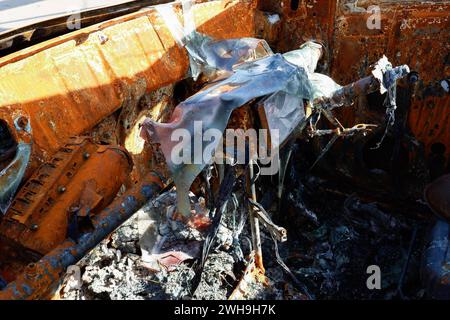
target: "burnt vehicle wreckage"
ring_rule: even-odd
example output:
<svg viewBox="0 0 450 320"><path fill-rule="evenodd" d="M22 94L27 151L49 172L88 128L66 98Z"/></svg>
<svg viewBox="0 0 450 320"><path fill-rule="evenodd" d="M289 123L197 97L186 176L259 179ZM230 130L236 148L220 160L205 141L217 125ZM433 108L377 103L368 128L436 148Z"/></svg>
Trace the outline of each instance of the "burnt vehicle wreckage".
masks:
<svg viewBox="0 0 450 320"><path fill-rule="evenodd" d="M60 17L0 35L0 299L182 299L391 299L450 299L450 223L449 31L450 1L372 1L217 0L211 1L136 1L79 15L81 29L69 32L64 27L67 17ZM380 283L370 287L368 270L374 267L381 271ZM381 26L369 29L374 4Z"/></svg>

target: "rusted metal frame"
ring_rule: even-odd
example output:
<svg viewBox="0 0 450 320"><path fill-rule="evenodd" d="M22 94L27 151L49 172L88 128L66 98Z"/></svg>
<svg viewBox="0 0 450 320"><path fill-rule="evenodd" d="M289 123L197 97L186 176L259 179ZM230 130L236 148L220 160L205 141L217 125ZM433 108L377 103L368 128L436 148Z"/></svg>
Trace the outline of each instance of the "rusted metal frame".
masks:
<svg viewBox="0 0 450 320"><path fill-rule="evenodd" d="M36 263L28 265L25 272L21 275L13 282L8 284L6 288L0 291L0 300L45 299L58 284L61 276L65 273L66 268L75 264L108 235L112 232L130 217L147 202L157 196L162 188L163 184L159 176L155 173L151 173L137 185L129 191L111 203L111 205L92 219L95 227L94 231L84 235L76 242L68 240L63 244L49 253Z"/></svg>
<svg viewBox="0 0 450 320"><path fill-rule="evenodd" d="M151 5L155 5L169 2L172 0L157 0L145 1L139 0L101 8L82 11L77 15L69 14L62 16L56 16L53 18L33 23L10 31L0 32L0 57L5 54L10 53L42 41L51 37L55 37L72 31L68 25L68 20L73 26L78 24L84 28L97 23L135 12ZM11 46L7 45L8 42L12 42ZM4 48L2 49L2 44Z"/></svg>
<svg viewBox="0 0 450 320"><path fill-rule="evenodd" d="M242 277L233 291L229 296L228 300L243 300L248 298L248 288L250 284L255 283L260 283L268 287L268 278L264 275L264 271L259 268L256 262L255 251L253 250L249 256L247 265L245 269Z"/></svg>
<svg viewBox="0 0 450 320"><path fill-rule="evenodd" d="M431 147L436 143L445 145L445 151L443 155L447 168L450 151L450 131L446 125L448 118L445 111L450 101L448 95L441 87L439 83L448 73L447 52L450 20L448 16L450 1L429 2L417 1L410 1L407 5L397 1L389 1L378 3L371 0L371 4L379 5L381 10L382 30L369 30L365 28L358 33L358 28L351 34L344 31L336 31L336 60L344 63L334 64L332 70L335 76L341 75L347 79L358 72L362 72L373 59L369 53L383 51L397 63L407 63L421 75L417 85L412 91L412 102L408 107L407 124L416 139L423 144L426 158L434 156ZM337 18L346 20L350 23L359 23L363 27L368 14L347 14L339 4L339 12ZM339 52L339 45L352 42L356 43L362 39L362 44L355 48L357 58L349 64L350 60L346 59L347 52ZM349 123L355 116L345 111L343 120ZM411 153L411 157L417 159L417 154Z"/></svg>
<svg viewBox="0 0 450 320"><path fill-rule="evenodd" d="M153 7L141 11L104 22L39 44L0 59L0 118L6 121L15 139L20 140L12 122L18 116L24 116L30 122L33 133L33 146L30 164L26 172L27 177L41 163L49 158L70 136L82 134L90 130L104 118L129 102L137 103L144 94L174 82L181 80L187 76L189 62L186 50L178 46L166 25ZM253 36L255 12L252 1L233 1L196 2L192 9L198 31L217 39ZM180 4L174 4L177 17L182 17ZM221 25L224 20L235 19L232 27L228 25ZM127 40L126 52L123 49L123 39ZM20 87L29 84L34 85L24 90ZM51 84L40 79L51 79ZM79 85L82 77L84 85Z"/></svg>
<svg viewBox="0 0 450 320"><path fill-rule="evenodd" d="M74 233L78 233L78 219L89 214L89 218L99 212L112 201L131 170L132 161L125 149L115 146L96 145L87 137L78 137L73 139L56 153L52 160L43 164L20 189L0 225L0 234L16 244L44 255L61 243L66 238L70 228L74 237ZM3 255L0 251L0 260ZM94 176L99 173L98 177Z"/></svg>
<svg viewBox="0 0 450 320"><path fill-rule="evenodd" d="M340 136L351 136L358 132L365 133L372 130L377 125L367 124L357 124L350 128L345 128L331 112L332 109L353 104L354 99L359 96L368 94L379 90L388 91L388 96L393 86L395 91L396 81L409 73L409 68L406 64L390 69L387 67L380 67L388 69L384 70L378 69L378 74L374 71L372 75L359 80L337 90L329 97L319 98L313 102L315 110L326 117L335 127L334 129L325 129L317 130L315 126L311 124L311 136L315 136L334 135L326 145L310 168L311 171L315 166L331 148ZM388 102L387 111L385 112L390 112L389 116L391 121L396 107L395 102ZM385 132L386 133L390 124L388 122Z"/></svg>
<svg viewBox="0 0 450 320"><path fill-rule="evenodd" d="M375 92L380 89L380 87L386 85L381 83L381 79L379 79L373 75L371 75L347 85L334 92L331 97L318 98L314 102L315 107L321 110L331 110L337 107L351 105L356 97L369 94ZM405 65L399 66L387 71L383 76L382 82L387 82L393 78L393 85L396 85L395 82L397 78L393 77L390 78L390 74L399 75L399 77L403 77L409 72L409 68Z"/></svg>
<svg viewBox="0 0 450 320"><path fill-rule="evenodd" d="M346 5L356 1L339 1L329 0L308 2L304 17L300 10L292 11L289 6L290 0L258 0L258 6L263 10L280 14L283 20L278 45L283 51L295 49L303 37L312 37L325 27L328 32L329 38L325 55L331 58L324 66L339 83L349 83L352 78L363 74L376 59L381 51L396 63L408 63L414 71L421 73L420 83L414 91L413 97L408 116L408 124L416 139L423 143L427 154L431 153L431 146L436 143L444 144L446 151L447 167L450 154L450 130L446 130L448 118L445 112L450 101L448 96L438 83L448 74L448 64L445 63L449 31L449 17L450 1L426 2L417 0L406 3L398 1L359 1L358 5L364 9L371 5L377 5L381 8L382 29L367 29L366 22L371 13L364 10L353 12L346 9ZM349 110L343 110L340 119L347 125L354 121L355 114ZM345 44L351 44L352 52L344 50ZM350 28L341 28L341 21ZM355 53L355 59L352 59L350 53ZM438 63L443 68L435 68ZM326 39L323 32L322 40ZM290 32L294 29L300 32ZM432 65L426 61L433 61ZM433 95L437 91L439 95Z"/></svg>
<svg viewBox="0 0 450 320"><path fill-rule="evenodd" d="M380 85L378 80L373 76L371 75L343 87L337 91L330 97L320 98L315 101L313 105L320 106L320 108L331 110L339 106L347 105L351 105L355 97L373 92L379 89Z"/></svg>
<svg viewBox="0 0 450 320"><path fill-rule="evenodd" d="M156 9L150 6L137 12L128 14L96 24L67 34L35 45L4 57L0 58L0 68L8 64L13 63L69 41L75 40L78 44L82 44L88 35L101 31L121 23L128 22L143 17L148 17L153 20ZM217 13L224 14L230 8L234 6L235 13L248 14L248 17L234 17L241 20L246 23L248 18L254 18L256 12L245 12L246 9L255 9L254 0L243 1L237 0L213 0L209 2L206 0L195 0L195 4L193 8L195 15L194 15L199 31L220 39L225 39L230 38L222 32L225 30L212 29L207 24L210 19L215 17L207 14L208 9L212 9L212 13ZM235 28L234 32L238 33L242 32L246 34L250 32L254 32L253 26L239 24L234 26ZM181 8L181 3L174 2L175 8ZM219 6L223 7L223 11L217 12ZM200 25L197 21L201 21ZM165 0L160 1L165 3Z"/></svg>

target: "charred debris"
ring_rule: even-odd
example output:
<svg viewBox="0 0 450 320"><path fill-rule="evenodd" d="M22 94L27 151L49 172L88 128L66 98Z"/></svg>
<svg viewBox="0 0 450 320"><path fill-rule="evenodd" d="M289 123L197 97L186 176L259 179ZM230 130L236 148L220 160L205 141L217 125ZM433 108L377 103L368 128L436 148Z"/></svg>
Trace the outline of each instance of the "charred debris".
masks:
<svg viewBox="0 0 450 320"><path fill-rule="evenodd" d="M372 66L369 75L342 86L322 72L326 47L318 41L307 41L296 50L280 53L273 52L264 39L246 37L218 40L199 31L192 16L196 6L184 1L179 9L184 17L184 25L178 23L177 12L172 5L156 6L154 10L167 26L169 37L188 54L189 77L145 94L140 92L145 85L138 80L128 92L122 107L99 118L92 129L66 139L57 150L48 135L40 141L37 116L9 107L0 123L1 207L3 214L0 225L0 299L21 299L57 297L64 299L402 299L449 298L449 175L442 176L423 191L431 179L421 143L405 132L405 100L420 76L405 65L393 66L383 54ZM368 283L370 265L381 269L381 282L375 291ZM417 154L414 163L402 168L405 146ZM356 114L354 123L342 122L339 115L346 112ZM208 142L197 144L196 137L212 133ZM361 101L370 101L370 108L360 108ZM227 132L235 130L230 142ZM65 123L54 123L56 129ZM259 134L245 135L253 130Z"/></svg>

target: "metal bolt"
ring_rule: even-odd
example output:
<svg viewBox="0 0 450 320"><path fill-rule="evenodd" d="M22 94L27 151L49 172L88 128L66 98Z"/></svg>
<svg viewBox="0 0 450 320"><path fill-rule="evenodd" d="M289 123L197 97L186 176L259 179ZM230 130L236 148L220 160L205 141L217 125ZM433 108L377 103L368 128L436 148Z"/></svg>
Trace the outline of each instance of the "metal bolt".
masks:
<svg viewBox="0 0 450 320"><path fill-rule="evenodd" d="M407 78L409 83L412 84L418 81L419 79L419 75L416 71L412 71L408 74Z"/></svg>
<svg viewBox="0 0 450 320"><path fill-rule="evenodd" d="M27 265L26 270L26 274L28 278L32 278L36 276L36 265L35 263L31 263Z"/></svg>
<svg viewBox="0 0 450 320"><path fill-rule="evenodd" d="M25 130L28 124L28 118L24 116L20 116L17 120L17 126L21 129Z"/></svg>

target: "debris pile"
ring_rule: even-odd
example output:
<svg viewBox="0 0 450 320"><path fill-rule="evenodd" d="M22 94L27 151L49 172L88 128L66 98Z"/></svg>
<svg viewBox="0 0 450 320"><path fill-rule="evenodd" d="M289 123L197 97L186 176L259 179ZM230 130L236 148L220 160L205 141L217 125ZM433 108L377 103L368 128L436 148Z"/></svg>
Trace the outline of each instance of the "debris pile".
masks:
<svg viewBox="0 0 450 320"><path fill-rule="evenodd" d="M286 182L289 190L285 195L287 215L278 217L280 222L289 221L288 227L289 241L279 244L276 250L270 234L262 229L262 240L264 263L268 284L249 283L247 287L247 298L272 299L308 299L303 290L316 299L386 299L397 298L420 299L425 297L425 288L420 279L422 251L429 224L428 220L414 214L408 217L394 209L386 211L374 202L366 202L350 191L345 192L325 180L312 176L300 179L291 172ZM187 254L188 243L194 241L202 242L207 234L175 221L164 213L151 231L166 237L167 250L184 252L189 258L172 265L160 265L159 269L149 267L142 246L150 235L138 233L143 215L154 215L153 209L166 207L149 204L142 209L78 264L81 269L79 287L71 287L70 282L73 276L68 276L60 292L63 299L227 299L234 290L243 274L242 261L233 249L232 222L222 224L215 244L204 266L199 284L195 287L195 270L200 258L200 252ZM369 290L366 285L367 265L377 265L383 270L382 290ZM245 227L238 239L244 257L250 253L251 239L250 230ZM275 249L297 280L295 280L278 264ZM168 192L155 201L170 198L175 205L175 192ZM234 208L228 218L241 214L239 208ZM321 195L310 190L319 190ZM304 287L297 285L299 281Z"/></svg>

